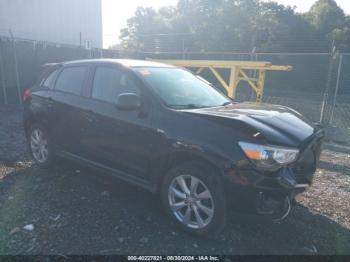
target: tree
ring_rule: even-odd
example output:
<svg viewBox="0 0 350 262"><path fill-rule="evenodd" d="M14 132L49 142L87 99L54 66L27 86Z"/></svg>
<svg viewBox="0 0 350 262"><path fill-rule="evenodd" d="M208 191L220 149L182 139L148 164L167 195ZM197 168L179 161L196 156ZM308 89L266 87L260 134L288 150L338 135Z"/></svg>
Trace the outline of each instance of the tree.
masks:
<svg viewBox="0 0 350 262"><path fill-rule="evenodd" d="M183 26L181 22L177 18L177 12L175 7L166 7L160 8L158 12L152 8L148 8L138 7L135 12L134 16L127 21L127 28L122 29L120 37L127 47L130 48L146 49L150 46L154 45L163 38L181 33L183 30Z"/></svg>
<svg viewBox="0 0 350 262"><path fill-rule="evenodd" d="M333 42L343 49L347 49L349 47L350 43L348 40L348 29L346 26L346 17L343 10L340 8L334 0L318 0L311 8L309 12L306 14L306 18L314 29L313 38L318 40L317 46L319 50L326 48L328 52Z"/></svg>
<svg viewBox="0 0 350 262"><path fill-rule="evenodd" d="M345 21L345 16L344 12L337 4L334 0L318 0L311 8L309 12L308 12L306 16L310 23L317 31L323 35L326 35L333 31L333 29L343 26Z"/></svg>
<svg viewBox="0 0 350 262"><path fill-rule="evenodd" d="M279 51L296 52L309 51L313 46L311 34L310 36L311 27L307 21L301 16L295 13L294 8L288 7L272 2L268 2L260 4L260 15L255 20L254 26L255 36L255 46L262 51Z"/></svg>
<svg viewBox="0 0 350 262"><path fill-rule="evenodd" d="M350 45L349 47L350 39L350 27L346 27L348 26L341 28L337 28L333 30L330 36L335 42L336 47L342 52L350 52Z"/></svg>
<svg viewBox="0 0 350 262"><path fill-rule="evenodd" d="M121 38L128 48L158 51L183 51L184 43L189 51L233 51L248 52L255 48L259 51L264 52L329 52L333 40L343 50L350 50L349 36L350 18L345 16L343 11L334 0L318 0L306 14L299 14L295 12L295 8L278 4L274 2L268 2L256 0L179 0L176 7L165 7L158 10L151 8L138 8L133 16L128 20L127 27L121 31Z"/></svg>

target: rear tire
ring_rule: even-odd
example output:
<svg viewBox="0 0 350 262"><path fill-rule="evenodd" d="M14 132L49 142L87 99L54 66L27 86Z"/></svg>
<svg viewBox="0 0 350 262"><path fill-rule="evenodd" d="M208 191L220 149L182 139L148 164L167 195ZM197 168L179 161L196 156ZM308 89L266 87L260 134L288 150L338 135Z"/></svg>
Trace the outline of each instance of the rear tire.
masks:
<svg viewBox="0 0 350 262"><path fill-rule="evenodd" d="M167 214L176 225L187 232L199 236L212 236L218 234L224 227L226 223L226 201L223 190L220 174L213 174L212 169L208 167L200 162L193 161L181 164L170 170L166 175L162 183L161 194L162 202Z"/></svg>
<svg viewBox="0 0 350 262"><path fill-rule="evenodd" d="M49 133L43 125L39 124L35 124L31 126L28 138L28 144L29 150L35 162L39 167L43 168L47 168L53 165L54 159L54 152L53 147Z"/></svg>

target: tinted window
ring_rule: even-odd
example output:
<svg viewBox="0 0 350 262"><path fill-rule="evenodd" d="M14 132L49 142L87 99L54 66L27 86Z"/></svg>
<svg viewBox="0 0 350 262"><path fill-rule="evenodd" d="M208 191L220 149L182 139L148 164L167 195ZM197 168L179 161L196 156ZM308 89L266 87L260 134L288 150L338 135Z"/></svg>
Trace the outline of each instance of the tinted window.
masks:
<svg viewBox="0 0 350 262"><path fill-rule="evenodd" d="M83 86L85 75L87 68L85 67L69 67L71 68L66 68L62 71L57 80L55 88L56 89L67 92L75 94L80 94L81 90Z"/></svg>
<svg viewBox="0 0 350 262"><path fill-rule="evenodd" d="M49 76L45 79L44 80L42 86L43 87L48 88L52 88L54 83L54 81L58 72L58 70L56 70L54 71L48 75Z"/></svg>
<svg viewBox="0 0 350 262"><path fill-rule="evenodd" d="M122 93L133 93L140 94L139 88L135 85L133 81L131 81L126 72L114 68L106 67L97 67L94 78L93 85L92 94L92 98L101 100L112 103L116 102L118 96Z"/></svg>

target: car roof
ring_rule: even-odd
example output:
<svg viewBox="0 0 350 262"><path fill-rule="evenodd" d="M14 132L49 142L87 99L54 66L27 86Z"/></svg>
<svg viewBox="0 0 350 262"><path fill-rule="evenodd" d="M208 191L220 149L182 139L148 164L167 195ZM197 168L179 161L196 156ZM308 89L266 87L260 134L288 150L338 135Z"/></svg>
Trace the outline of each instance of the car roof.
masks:
<svg viewBox="0 0 350 262"><path fill-rule="evenodd" d="M157 62L143 60L125 59L90 59L88 60L78 60L66 62L62 63L63 66L66 66L78 64L98 64L102 63L111 64L116 64L121 65L125 67L131 68L142 67L158 67L171 68L175 68L175 66L170 65Z"/></svg>

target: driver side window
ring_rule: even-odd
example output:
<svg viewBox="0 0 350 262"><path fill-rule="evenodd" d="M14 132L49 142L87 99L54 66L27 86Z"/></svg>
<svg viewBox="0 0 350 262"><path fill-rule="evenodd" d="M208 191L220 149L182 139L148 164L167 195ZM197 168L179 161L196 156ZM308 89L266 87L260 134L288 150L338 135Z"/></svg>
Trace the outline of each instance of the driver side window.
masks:
<svg viewBox="0 0 350 262"><path fill-rule="evenodd" d="M140 95L140 91L133 81L129 78L127 73L121 70L115 68L109 67L103 67L101 66L96 68L93 84L92 92L91 97L105 102L114 103L116 102L118 96L123 93L135 93Z"/></svg>

